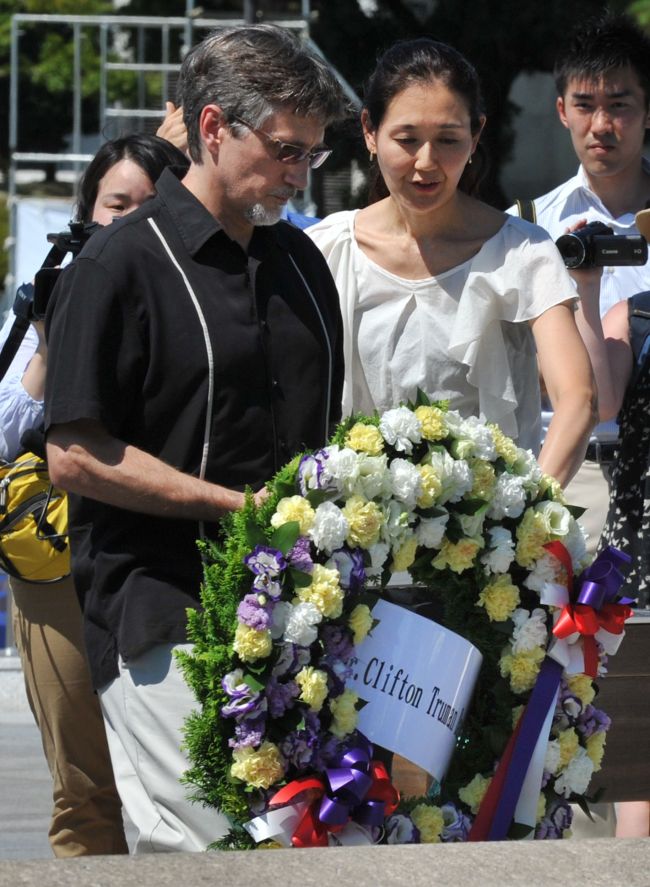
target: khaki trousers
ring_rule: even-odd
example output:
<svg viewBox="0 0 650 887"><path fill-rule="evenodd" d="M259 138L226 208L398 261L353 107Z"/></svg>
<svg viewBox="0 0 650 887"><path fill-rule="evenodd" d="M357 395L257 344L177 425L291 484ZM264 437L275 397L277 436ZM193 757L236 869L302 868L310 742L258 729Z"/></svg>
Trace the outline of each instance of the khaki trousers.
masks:
<svg viewBox="0 0 650 887"><path fill-rule="evenodd" d="M85 855L129 853L122 822L121 803L115 787L100 706L91 686L82 634L82 616L71 576L55 583L41 585L10 579L13 601L13 629L23 668L27 695L32 712L40 731L45 755L53 780L53 808L48 840L55 856L61 858Z"/></svg>

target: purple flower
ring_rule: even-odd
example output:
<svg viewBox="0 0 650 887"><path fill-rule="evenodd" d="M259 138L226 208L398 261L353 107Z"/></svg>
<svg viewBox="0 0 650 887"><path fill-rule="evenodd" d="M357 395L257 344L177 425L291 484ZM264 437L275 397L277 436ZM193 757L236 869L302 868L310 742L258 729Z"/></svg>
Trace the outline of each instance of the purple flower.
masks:
<svg viewBox="0 0 650 887"><path fill-rule="evenodd" d="M290 564L296 569L306 573L312 573L313 569L313 561L311 557L311 545L310 541L307 537L301 536L297 540L293 547L289 552L287 557Z"/></svg>
<svg viewBox="0 0 650 887"><path fill-rule="evenodd" d="M280 745L281 752L291 765L298 769L305 769L311 762L314 755L314 751L318 743L318 737L314 732L307 728L290 732Z"/></svg>
<svg viewBox="0 0 650 887"><path fill-rule="evenodd" d="M577 721L576 726L577 731L582 734L585 740L596 733L605 732L611 727L611 720L605 712L597 709L590 704L588 704Z"/></svg>
<svg viewBox="0 0 650 887"><path fill-rule="evenodd" d="M462 842L466 841L471 827L471 821L469 817L450 802L440 807L443 815L444 826L441 835L442 842Z"/></svg>
<svg viewBox="0 0 650 887"><path fill-rule="evenodd" d="M233 748L254 747L259 747L264 739L265 727L265 718L263 715L255 719L246 719L235 725L235 736L229 740L229 746Z"/></svg>
<svg viewBox="0 0 650 887"><path fill-rule="evenodd" d="M345 661L351 658L354 651L354 647L350 630L342 626L331 623L328 623L321 628L320 636L324 646L324 650L325 654L328 659L340 659Z"/></svg>
<svg viewBox="0 0 650 887"><path fill-rule="evenodd" d="M313 454L304 456L300 461L298 469L298 479L300 491L302 496L307 496L308 491L328 489L329 479L325 471L325 463L329 457L327 452L321 449L317 451Z"/></svg>
<svg viewBox="0 0 650 887"><path fill-rule="evenodd" d="M546 815L537 826L535 834L536 839L545 840L561 839L563 836L563 832L571 826L573 815L570 805L563 801L555 801L550 805Z"/></svg>
<svg viewBox="0 0 650 887"><path fill-rule="evenodd" d="M275 677L271 677L266 684L265 692L270 716L273 718L281 718L287 709L292 707L294 698L298 696L301 691L295 681L290 681L286 683L280 683Z"/></svg>
<svg viewBox="0 0 650 887"><path fill-rule="evenodd" d="M237 613L238 619L246 625L258 631L261 631L269 628L271 621L271 613L266 605L261 603L257 594L246 594L238 606Z"/></svg>
<svg viewBox="0 0 650 887"><path fill-rule="evenodd" d="M327 566L336 568L340 575L340 584L342 588L355 592L362 590L366 580L366 573L364 563L362 550L358 548L354 549L350 549L346 548L337 549L333 552Z"/></svg>
<svg viewBox="0 0 650 887"><path fill-rule="evenodd" d="M309 649L293 644L283 644L280 648L280 652L272 673L275 677L281 677L287 675L294 675L298 673L302 667L310 664L311 657Z"/></svg>
<svg viewBox="0 0 650 887"><path fill-rule="evenodd" d="M248 692L244 694L239 694L231 697L231 701L221 708L221 716L227 718L234 717L239 720L252 717L258 717L267 709L267 701L260 693L247 687Z"/></svg>
<svg viewBox="0 0 650 887"><path fill-rule="evenodd" d="M263 594L276 601L281 596L282 588L280 581L265 573L260 573L255 576L252 587L254 591L259 594Z"/></svg>
<svg viewBox="0 0 650 887"><path fill-rule="evenodd" d="M403 844L420 843L420 833L410 817L400 814L393 814L385 821L386 835L387 844Z"/></svg>
<svg viewBox="0 0 650 887"><path fill-rule="evenodd" d="M275 579L286 567L286 560L282 552L276 549L269 547L260 545L256 545L252 552L244 557L244 563L255 575L265 575Z"/></svg>

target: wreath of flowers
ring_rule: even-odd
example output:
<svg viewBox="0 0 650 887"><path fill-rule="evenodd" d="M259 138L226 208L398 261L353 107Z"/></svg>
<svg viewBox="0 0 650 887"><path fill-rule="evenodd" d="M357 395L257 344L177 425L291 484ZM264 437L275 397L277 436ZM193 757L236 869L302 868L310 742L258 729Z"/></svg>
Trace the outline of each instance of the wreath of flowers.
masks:
<svg viewBox="0 0 650 887"><path fill-rule="evenodd" d="M520 449L495 426L461 415L419 393L417 402L372 417L355 416L340 424L328 447L294 458L268 485L269 497L258 507L249 494L244 509L225 518L221 542L202 545L207 561L201 611L189 611L189 629L194 651L181 657L186 677L201 706L187 721L186 740L192 766L185 777L203 803L220 808L230 819L233 830L216 846L238 848L276 845L271 841L256 844L247 827L251 820L298 797L311 812L291 838L295 845L339 843L341 832L352 821L375 842L404 843L465 841L491 778L538 676L562 606L545 602L544 590L567 586L571 569L578 575L588 564L584 534L555 479L543 474L531 452ZM442 608L444 626L474 644L484 656L477 686L446 777L423 797L400 799L364 738L355 731L361 701L346 685L355 648L372 629L372 604L382 595L393 572L407 571ZM583 802L592 773L600 768L610 718L594 707L595 685L589 675L563 673L548 742L534 838L565 837L572 821L569 802ZM607 656L596 642L596 672L603 673ZM338 788L332 775L346 769L346 780ZM560 542L565 555L559 559L549 543ZM322 813L328 803L335 813Z"/></svg>

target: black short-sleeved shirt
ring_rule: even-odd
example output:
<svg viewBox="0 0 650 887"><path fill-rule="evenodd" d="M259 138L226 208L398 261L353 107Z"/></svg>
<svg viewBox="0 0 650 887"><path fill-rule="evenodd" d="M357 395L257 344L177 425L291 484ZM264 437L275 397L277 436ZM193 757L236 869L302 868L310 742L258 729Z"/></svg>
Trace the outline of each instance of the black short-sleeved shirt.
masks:
<svg viewBox="0 0 650 887"><path fill-rule="evenodd" d="M225 234L216 220L168 170L157 183L158 196L132 214L93 235L77 259L60 275L47 323L49 349L45 416L46 428L84 418L100 421L110 434L153 455L184 472L201 476L219 484L241 491L247 484L258 490L295 452L324 444L331 423L339 420L342 383L342 330L337 293L325 261L307 236L287 223L255 228L247 254ZM127 660L160 643L186 641L186 607L197 605L202 573L196 542L202 532L199 522L149 516L90 500L71 496L70 515L74 577L83 602L87 645L94 684L100 688L117 675L117 653ZM208 537L217 528L206 526Z"/></svg>

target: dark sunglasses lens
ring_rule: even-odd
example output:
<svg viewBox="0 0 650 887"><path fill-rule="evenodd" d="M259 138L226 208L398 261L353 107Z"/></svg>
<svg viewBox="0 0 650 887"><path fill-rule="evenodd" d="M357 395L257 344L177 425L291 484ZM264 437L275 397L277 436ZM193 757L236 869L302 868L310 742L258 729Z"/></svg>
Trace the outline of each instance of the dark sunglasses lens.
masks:
<svg viewBox="0 0 650 887"><path fill-rule="evenodd" d="M297 163L302 161L308 156L308 152L299 147L284 143L280 143L278 150L277 159L284 163Z"/></svg>
<svg viewBox="0 0 650 887"><path fill-rule="evenodd" d="M320 167L327 159L331 154L333 152L329 149L325 149L318 151L314 151L310 156L310 167L313 169Z"/></svg>

